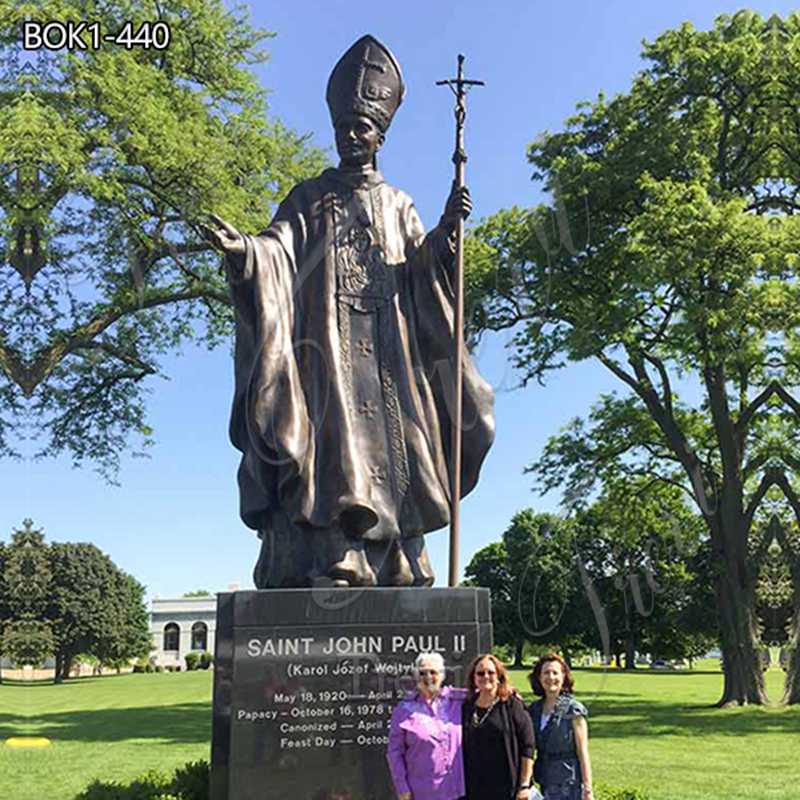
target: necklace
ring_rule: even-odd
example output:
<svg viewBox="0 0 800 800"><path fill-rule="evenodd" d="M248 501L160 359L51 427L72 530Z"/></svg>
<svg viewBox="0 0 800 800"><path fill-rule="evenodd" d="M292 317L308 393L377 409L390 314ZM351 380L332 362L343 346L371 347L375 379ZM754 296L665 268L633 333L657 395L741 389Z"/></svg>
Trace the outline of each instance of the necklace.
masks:
<svg viewBox="0 0 800 800"><path fill-rule="evenodd" d="M498 698L495 698L490 705L484 711L483 715L479 715L478 712L479 707L476 702L472 715L471 720L472 727L476 728L481 727L485 721L490 715L491 711L498 702Z"/></svg>

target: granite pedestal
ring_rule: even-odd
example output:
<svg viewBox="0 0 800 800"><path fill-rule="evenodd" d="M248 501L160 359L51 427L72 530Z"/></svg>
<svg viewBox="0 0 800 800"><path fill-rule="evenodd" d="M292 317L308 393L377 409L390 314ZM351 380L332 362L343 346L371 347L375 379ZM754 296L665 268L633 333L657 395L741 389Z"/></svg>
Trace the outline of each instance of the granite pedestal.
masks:
<svg viewBox="0 0 800 800"><path fill-rule="evenodd" d="M440 651L447 666L446 683L462 687L470 660L491 648L492 636L488 589L411 589L373 588L324 590L306 589L245 591L218 595L212 757L212 800L385 800L395 797L385 757L391 711L399 699L415 686L410 667L419 652Z"/></svg>

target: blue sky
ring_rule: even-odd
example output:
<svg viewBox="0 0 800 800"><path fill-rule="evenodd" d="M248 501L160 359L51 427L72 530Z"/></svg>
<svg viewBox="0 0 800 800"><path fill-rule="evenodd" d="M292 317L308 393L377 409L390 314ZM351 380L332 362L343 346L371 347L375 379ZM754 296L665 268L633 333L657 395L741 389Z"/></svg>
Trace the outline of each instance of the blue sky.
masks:
<svg viewBox="0 0 800 800"><path fill-rule="evenodd" d="M530 205L542 199L525 159L525 147L542 129L557 130L579 100L624 91L640 67L640 42L688 20L703 29L719 14L737 11L738 4L719 2L538 2L384 3L332 0L313 4L249 3L253 23L278 34L267 45L271 60L257 69L262 84L270 90L270 112L297 130L313 133L314 143L331 149L332 140L324 93L329 71L345 49L363 33L372 33L392 48L403 70L408 92L389 132L379 165L389 181L410 193L427 227L438 221L452 176L453 115L450 92L433 83L454 73L456 54L465 53L467 75L487 81L469 97L467 179L474 199L475 219L511 205ZM118 487L108 486L91 469L74 470L67 459L36 462L0 461L3 501L0 505L0 539L30 516L51 540L92 541L147 586L149 596L174 596L193 589L225 590L232 582L249 589L259 541L239 520L236 481L237 453L226 439L233 378L229 350L187 350L164 363L170 381L152 380L149 411L157 442L147 459L124 459ZM478 366L496 390L497 437L476 490L462 503L462 568L477 549L498 538L516 511L530 505L541 510L557 510L559 496L539 497L523 468L537 457L546 439L575 415L584 415L600 393L617 388L617 381L598 364L572 365L550 378L546 386L512 390L517 380L507 363L506 334L487 338L478 352ZM447 534L445 529L427 538L439 584L446 584ZM752 3L747 6L763 14L790 12L790 3Z"/></svg>

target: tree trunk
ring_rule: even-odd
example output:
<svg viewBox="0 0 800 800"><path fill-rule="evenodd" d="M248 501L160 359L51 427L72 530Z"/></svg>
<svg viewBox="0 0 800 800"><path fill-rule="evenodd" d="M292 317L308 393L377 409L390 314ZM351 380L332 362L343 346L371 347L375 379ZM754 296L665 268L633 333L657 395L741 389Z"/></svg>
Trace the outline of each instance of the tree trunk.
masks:
<svg viewBox="0 0 800 800"><path fill-rule="evenodd" d="M514 668L524 668L523 658L524 640L516 640L514 647Z"/></svg>
<svg viewBox="0 0 800 800"><path fill-rule="evenodd" d="M791 637L785 646L789 653L789 659L786 668L784 691L782 702L789 705L800 703L800 596L798 596L798 581L794 580L794 585L796 609L792 619Z"/></svg>
<svg viewBox="0 0 800 800"><path fill-rule="evenodd" d="M60 652L55 654L54 679L54 683L58 684L63 681L63 677L62 673L63 669L63 656Z"/></svg>
<svg viewBox="0 0 800 800"><path fill-rule="evenodd" d="M624 634L624 648L625 670L631 670L635 669L636 630L635 629L635 605L632 597L628 597L628 588L633 585L634 566L629 559L625 567L628 576L623 583L622 589L625 625Z"/></svg>
<svg viewBox="0 0 800 800"><path fill-rule="evenodd" d="M723 694L717 705L721 707L754 704L761 705L767 703L762 666L758 646L758 627L755 612L755 581L746 554L746 534L738 537L729 530L723 542L719 531L712 528L712 540L719 565L715 581L715 590L719 617L724 678Z"/></svg>
<svg viewBox="0 0 800 800"><path fill-rule="evenodd" d="M632 670L636 668L635 638L632 632L626 636L625 643L625 670Z"/></svg>
<svg viewBox="0 0 800 800"><path fill-rule="evenodd" d="M784 555L789 564L793 588L793 611L788 641L784 646L788 652L788 662L786 668L784 691L782 702L788 705L800 704L800 557L787 541L784 531L781 526L780 531L780 540ZM797 513L800 509L794 501L792 505L800 524L800 517Z"/></svg>
<svg viewBox="0 0 800 800"><path fill-rule="evenodd" d="M796 704L800 703L800 654L797 649L794 649L791 654L787 668L785 679L784 693L782 702L786 704Z"/></svg>

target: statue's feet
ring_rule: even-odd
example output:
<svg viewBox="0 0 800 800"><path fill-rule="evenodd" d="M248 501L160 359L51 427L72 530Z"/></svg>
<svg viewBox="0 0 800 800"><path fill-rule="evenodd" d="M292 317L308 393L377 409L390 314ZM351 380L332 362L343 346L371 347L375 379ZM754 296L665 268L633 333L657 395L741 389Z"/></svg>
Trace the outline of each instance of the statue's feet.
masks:
<svg viewBox="0 0 800 800"><path fill-rule="evenodd" d="M367 542L367 552L371 566L378 576L380 585L385 586L405 587L413 585L414 577L411 567L398 538L387 541Z"/></svg>
<svg viewBox="0 0 800 800"><path fill-rule="evenodd" d="M369 563L362 543L358 543L361 545L348 548L341 559L334 563L327 571L327 575L333 582L333 586L356 586L360 587L373 586L377 585L377 578Z"/></svg>
<svg viewBox="0 0 800 800"><path fill-rule="evenodd" d="M377 579L367 557L362 539L347 537L340 529L318 532L315 552L318 554L314 571L310 578L313 587L368 587L377 585Z"/></svg>
<svg viewBox="0 0 800 800"><path fill-rule="evenodd" d="M424 535L399 539L412 575L412 586L429 587L433 585L435 577L426 547Z"/></svg>

